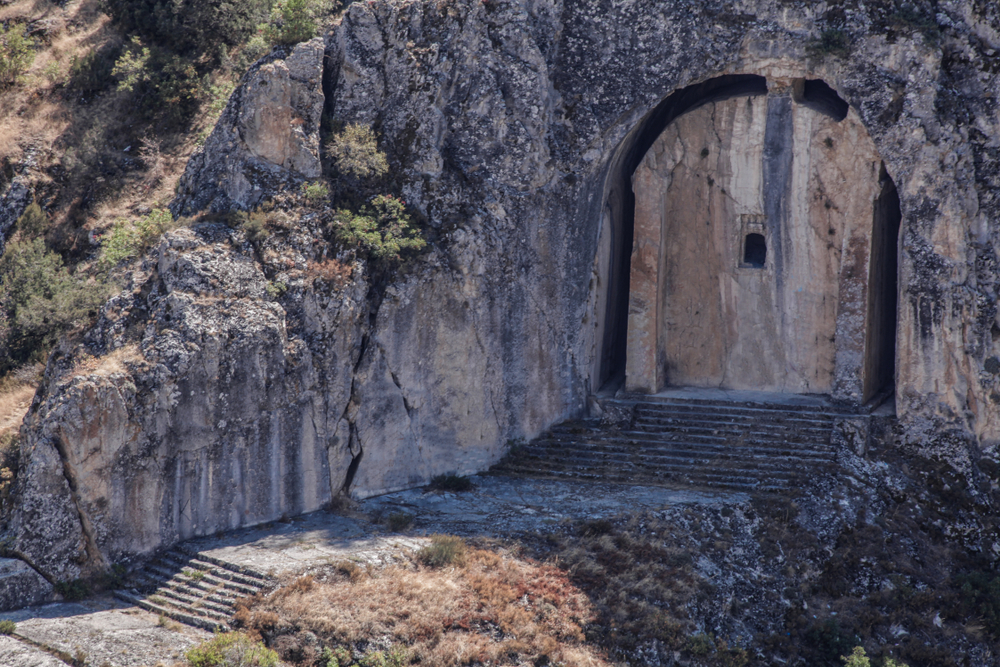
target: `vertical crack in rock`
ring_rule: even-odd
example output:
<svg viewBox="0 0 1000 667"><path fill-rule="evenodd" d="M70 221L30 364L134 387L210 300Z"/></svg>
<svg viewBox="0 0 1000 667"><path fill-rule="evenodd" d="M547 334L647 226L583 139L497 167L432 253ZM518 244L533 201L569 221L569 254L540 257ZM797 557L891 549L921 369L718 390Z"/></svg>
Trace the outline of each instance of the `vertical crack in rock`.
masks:
<svg viewBox="0 0 1000 667"><path fill-rule="evenodd" d="M98 570L108 570L108 564L97 543L96 533L90 518L84 508L80 497L77 477L70 461L66 444L62 438L55 438L54 443L62 463L64 475L70 490L71 499L77 512L83 535L88 564L92 567L96 566Z"/></svg>

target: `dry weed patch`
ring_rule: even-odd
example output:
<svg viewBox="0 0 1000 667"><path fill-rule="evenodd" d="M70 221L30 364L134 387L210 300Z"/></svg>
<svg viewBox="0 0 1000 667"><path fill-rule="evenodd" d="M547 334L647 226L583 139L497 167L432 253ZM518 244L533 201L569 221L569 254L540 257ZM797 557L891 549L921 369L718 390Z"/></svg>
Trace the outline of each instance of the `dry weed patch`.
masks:
<svg viewBox="0 0 1000 667"><path fill-rule="evenodd" d="M326 665L324 656L339 655L338 664L389 664L390 657L406 655L406 661L434 666L528 664L609 665L599 650L585 643L584 628L595 621L597 613L585 594L571 582L564 569L515 556L465 546L465 564L429 568L415 554L408 564L368 571L336 564L318 580L306 577L240 609L236 619L251 631L256 631L286 660L302 666Z"/></svg>

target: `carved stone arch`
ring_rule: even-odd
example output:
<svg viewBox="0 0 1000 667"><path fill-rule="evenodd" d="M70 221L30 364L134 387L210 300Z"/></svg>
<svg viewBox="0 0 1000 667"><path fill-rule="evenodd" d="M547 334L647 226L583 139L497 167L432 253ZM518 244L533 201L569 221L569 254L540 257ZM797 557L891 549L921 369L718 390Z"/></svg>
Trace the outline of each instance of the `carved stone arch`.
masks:
<svg viewBox="0 0 1000 667"><path fill-rule="evenodd" d="M823 80L743 74L719 77L675 91L648 113L621 143L606 174L605 217L611 223L600 381L620 385L627 368L626 389L653 392L670 384L829 394L857 405L891 389L894 378L897 292L897 247L900 218L898 196L866 128L841 97ZM705 163L721 149L687 146L684 141L702 132L726 135L756 133L755 137L741 137L740 159L757 150L760 172L734 176L722 167L717 185ZM716 109L730 117L754 116L737 129L715 119ZM680 169L690 181L669 188L672 169ZM735 171L753 172L755 165L748 163ZM690 197L686 209L671 205ZM636 193L640 193L637 230ZM657 146L660 164L650 152Z"/></svg>

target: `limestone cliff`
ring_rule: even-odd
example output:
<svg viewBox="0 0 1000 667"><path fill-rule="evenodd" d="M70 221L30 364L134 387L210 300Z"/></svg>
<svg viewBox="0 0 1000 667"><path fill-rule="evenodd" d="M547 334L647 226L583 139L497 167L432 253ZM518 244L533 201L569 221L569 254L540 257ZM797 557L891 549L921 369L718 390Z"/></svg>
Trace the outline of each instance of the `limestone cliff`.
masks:
<svg viewBox="0 0 1000 667"><path fill-rule="evenodd" d="M295 216L258 248L220 223L170 233L134 274L131 287L110 301L80 347L57 350L23 430L18 509L8 523L13 549L52 579L71 579L190 537L318 508L346 487L358 497L423 483L436 473L481 471L501 456L509 439L532 437L552 422L584 411L589 396L622 365L615 357L623 257L632 251L621 204L631 172L673 108L714 79L735 75L823 80L851 104L898 188L902 212L897 391L903 443L969 471L972 459L996 460L1000 431L1000 323L997 312L1000 229L1000 18L989 0L939 3L940 35L925 35L898 19L890 2L823 4L754 0L730 2L543 0L379 0L351 5L331 35L273 55L247 73L203 151L191 159L173 208L178 213L248 208L320 174L320 116L373 125L390 160L394 189L425 218L434 247L386 284L373 280L368 266L341 255L349 270L343 279L326 279L310 269L334 255L316 213ZM816 47L826 30L850 41L842 53Z"/></svg>

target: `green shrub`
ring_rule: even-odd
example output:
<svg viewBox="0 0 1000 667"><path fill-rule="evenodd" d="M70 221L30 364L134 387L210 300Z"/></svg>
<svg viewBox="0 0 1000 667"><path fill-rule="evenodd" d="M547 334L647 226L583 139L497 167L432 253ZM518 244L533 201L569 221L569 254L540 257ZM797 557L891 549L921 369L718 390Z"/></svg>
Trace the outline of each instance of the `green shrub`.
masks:
<svg viewBox="0 0 1000 667"><path fill-rule="evenodd" d="M899 28L919 31L930 44L937 44L941 37L941 29L933 13L923 11L911 5L903 5L890 17L890 21Z"/></svg>
<svg viewBox="0 0 1000 667"><path fill-rule="evenodd" d="M16 223L16 228L24 235L29 238L40 236L46 232L50 221L48 216L37 202L34 202L27 207L19 218Z"/></svg>
<svg viewBox="0 0 1000 667"><path fill-rule="evenodd" d="M685 648L688 652L697 657L704 657L709 655L716 650L714 635L703 633L698 633L690 637L687 642Z"/></svg>
<svg viewBox="0 0 1000 667"><path fill-rule="evenodd" d="M359 662L360 667L402 667L410 663L410 655L406 647L398 644L393 646L387 651L373 651L366 654Z"/></svg>
<svg viewBox="0 0 1000 667"><path fill-rule="evenodd" d="M389 530L393 532L399 532L408 528L412 525L415 517L414 515L406 512L392 512L386 519L386 525Z"/></svg>
<svg viewBox="0 0 1000 667"><path fill-rule="evenodd" d="M72 56L70 63L69 86L85 94L94 94L108 89L115 81L112 72L122 52L122 45L113 43L109 43L100 49L92 51L82 57Z"/></svg>
<svg viewBox="0 0 1000 667"><path fill-rule="evenodd" d="M818 56L830 55L843 57L848 55L850 51L850 39L848 34L844 30L832 28L823 31L818 38L813 40L807 45L807 49L811 55Z"/></svg>
<svg viewBox="0 0 1000 667"><path fill-rule="evenodd" d="M133 92L140 83L148 82L150 78L149 63L151 56L150 49L143 45L139 37L133 37L129 45L115 63L110 74L118 81L117 90L122 91Z"/></svg>
<svg viewBox="0 0 1000 667"><path fill-rule="evenodd" d="M103 0L102 8L126 33L139 35L179 50L203 52L220 44L235 46L244 42L252 35L260 22L268 16L272 0Z"/></svg>
<svg viewBox="0 0 1000 667"><path fill-rule="evenodd" d="M123 261L139 255L152 246L162 234L178 226L168 209L155 209L147 215L134 221L122 218L115 221L110 231L101 238L101 250L98 262L98 271L107 272L115 268Z"/></svg>
<svg viewBox="0 0 1000 667"><path fill-rule="evenodd" d="M108 293L106 286L80 281L67 271L60 256L48 250L40 238L29 240L15 240L8 245L0 261L0 374L25 363L41 361L60 335L73 326L93 316Z"/></svg>
<svg viewBox="0 0 1000 667"><path fill-rule="evenodd" d="M279 298L287 292L288 288L287 284L281 281L268 281L265 287L267 294L273 299Z"/></svg>
<svg viewBox="0 0 1000 667"><path fill-rule="evenodd" d="M272 212L264 210L264 207L260 207L250 212L242 211L235 211L230 214L226 222L232 229L242 229L250 243L256 245L267 239L270 235L269 225L272 221Z"/></svg>
<svg viewBox="0 0 1000 667"><path fill-rule="evenodd" d="M24 73L30 66L35 59L34 40L27 35L26 28L23 24L10 23L6 28L0 23L0 88L12 85L18 82Z"/></svg>
<svg viewBox="0 0 1000 667"><path fill-rule="evenodd" d="M464 565L466 561L467 548L463 540L457 536L445 535L432 535L431 543L420 550L417 555L418 559L428 567L442 567L451 565L460 566Z"/></svg>
<svg viewBox="0 0 1000 667"><path fill-rule="evenodd" d="M9 620L2 620L0 623L0 635L10 635L16 632L16 622Z"/></svg>
<svg viewBox="0 0 1000 667"><path fill-rule="evenodd" d="M339 646L334 649L325 646L318 663L319 667L348 667L354 663L351 653L348 649Z"/></svg>
<svg viewBox="0 0 1000 667"><path fill-rule="evenodd" d="M473 482L466 476L462 476L452 473L435 476L431 481L430 488L434 490L457 492L462 492L469 491L475 488Z"/></svg>
<svg viewBox="0 0 1000 667"><path fill-rule="evenodd" d="M347 125L343 130L332 137L327 144L327 152L334 161L339 172L359 178L380 177L388 173L388 165L385 154L378 150L376 134L367 125L353 123Z"/></svg>
<svg viewBox="0 0 1000 667"><path fill-rule="evenodd" d="M345 210L338 210L334 217L334 234L341 243L349 247L357 248L372 258L393 261L399 261L403 253L410 251L418 251L426 246L426 242L405 211L405 203L391 195L378 195L370 200L371 208L364 206L358 214Z"/></svg>
<svg viewBox="0 0 1000 667"><path fill-rule="evenodd" d="M853 650L860 640L858 636L848 631L843 630L836 619L829 619L821 623L812 626L806 634L806 645L815 656L817 665L836 665L842 656Z"/></svg>
<svg viewBox="0 0 1000 667"><path fill-rule="evenodd" d="M320 203L329 197L330 193L329 186L320 181L303 183L301 187L301 191L304 197L313 205Z"/></svg>
<svg viewBox="0 0 1000 667"><path fill-rule="evenodd" d="M995 639L1000 639L1000 575L985 571L979 571L959 577L957 581L961 597L962 614L966 616L974 615L980 618L987 632Z"/></svg>
<svg viewBox="0 0 1000 667"><path fill-rule="evenodd" d="M278 654L240 632L230 632L220 634L190 650L186 656L191 667L276 667L280 664Z"/></svg>
<svg viewBox="0 0 1000 667"><path fill-rule="evenodd" d="M277 0L272 9L269 22L261 26L265 38L272 44L280 44L291 45L310 40L317 34L319 26L319 17L330 12L337 3L333 0Z"/></svg>
<svg viewBox="0 0 1000 667"><path fill-rule="evenodd" d="M75 601L83 599L91 595L92 590L88 582L82 579L73 579L75 580L56 583L54 587L56 592L60 595L67 601Z"/></svg>

